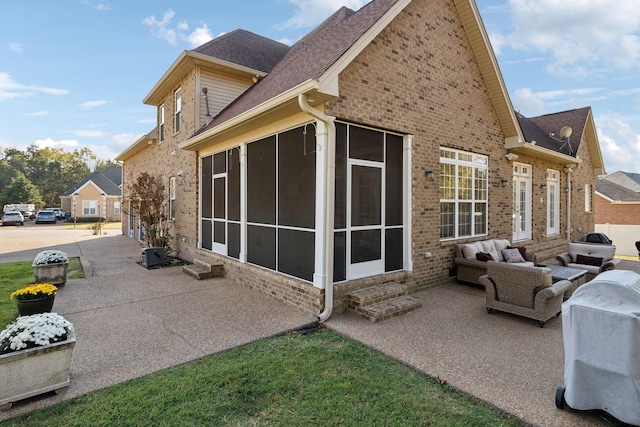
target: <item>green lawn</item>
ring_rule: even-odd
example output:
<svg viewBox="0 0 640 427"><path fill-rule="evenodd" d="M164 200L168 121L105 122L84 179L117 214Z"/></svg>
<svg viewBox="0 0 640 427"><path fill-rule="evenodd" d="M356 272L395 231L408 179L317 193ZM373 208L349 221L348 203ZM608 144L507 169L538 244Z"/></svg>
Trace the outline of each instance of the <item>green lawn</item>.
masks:
<svg viewBox="0 0 640 427"><path fill-rule="evenodd" d="M17 262L0 264L0 328L4 328L9 323L18 315L17 309L15 301L9 299L12 292L34 282L34 277L32 267L32 261L25 261L23 262ZM69 260L69 266L66 279L83 278L84 274L79 258L72 256Z"/></svg>
<svg viewBox="0 0 640 427"><path fill-rule="evenodd" d="M321 329L314 333L305 335L291 333L280 337L263 340L149 375L7 421L6 426L117 426L134 425L175 426L482 426L511 426L517 424L495 411L441 385L425 375L332 331Z"/></svg>

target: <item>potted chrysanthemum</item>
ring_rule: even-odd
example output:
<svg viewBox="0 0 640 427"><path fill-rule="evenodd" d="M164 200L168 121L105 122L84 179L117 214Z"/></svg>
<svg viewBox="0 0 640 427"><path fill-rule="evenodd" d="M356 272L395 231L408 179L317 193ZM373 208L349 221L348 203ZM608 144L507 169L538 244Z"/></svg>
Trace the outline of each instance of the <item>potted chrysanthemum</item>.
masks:
<svg viewBox="0 0 640 427"><path fill-rule="evenodd" d="M51 312L54 302L56 292L59 288L49 283L42 283L38 284L32 284L17 290L10 294L10 298L16 301L19 315L22 316L40 313Z"/></svg>
<svg viewBox="0 0 640 427"><path fill-rule="evenodd" d="M35 276L35 283L49 283L54 285L63 286L66 282L66 277L68 269L69 261L67 254L59 250L46 250L39 253L34 260L32 264L32 268Z"/></svg>
<svg viewBox="0 0 640 427"><path fill-rule="evenodd" d="M72 353L76 342L75 332L72 324L61 316L55 313L40 313L35 315L20 316L0 332L0 377L3 385L0 389L0 409L7 409L11 407L12 403L33 396L52 391L58 392L69 386L69 373Z"/></svg>

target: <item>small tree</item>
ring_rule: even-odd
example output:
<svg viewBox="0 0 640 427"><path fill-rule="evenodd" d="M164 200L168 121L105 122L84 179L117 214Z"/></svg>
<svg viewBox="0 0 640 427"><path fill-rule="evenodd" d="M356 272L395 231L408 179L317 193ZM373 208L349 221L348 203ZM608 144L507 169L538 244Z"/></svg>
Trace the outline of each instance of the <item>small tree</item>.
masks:
<svg viewBox="0 0 640 427"><path fill-rule="evenodd" d="M1 205L13 203L25 203L34 204L39 207L43 205L43 202L39 191L23 174L19 173L4 190L0 193L0 199Z"/></svg>
<svg viewBox="0 0 640 427"><path fill-rule="evenodd" d="M145 229L144 238L148 246L155 247L163 247L166 254L172 252L171 243L171 237L168 230L165 199L168 195L160 177L151 176L148 172L144 172L139 175L137 179L133 184L129 186L129 196L127 200L130 204L132 210L129 214L139 217Z"/></svg>

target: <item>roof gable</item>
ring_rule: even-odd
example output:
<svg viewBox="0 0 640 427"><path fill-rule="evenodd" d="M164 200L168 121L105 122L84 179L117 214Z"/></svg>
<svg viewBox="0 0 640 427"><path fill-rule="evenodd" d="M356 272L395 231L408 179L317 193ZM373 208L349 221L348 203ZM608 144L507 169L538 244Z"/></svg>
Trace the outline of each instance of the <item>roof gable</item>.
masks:
<svg viewBox="0 0 640 427"><path fill-rule="evenodd" d="M70 196L77 192L86 185L90 183L94 185L107 196L118 196L122 194L120 186L121 184L121 166L113 165L107 168L103 171L92 173L63 193L62 197ZM109 177L116 179L116 182L115 182Z"/></svg>
<svg viewBox="0 0 640 427"><path fill-rule="evenodd" d="M626 176L624 172L617 172L611 175L622 174L623 177L629 178L618 181L619 176L610 179L611 176L603 177L597 179L595 188L596 192L603 196L612 202L640 202L640 187L636 181ZM639 174L632 174L635 175L640 178ZM627 186L624 184L629 184L632 186Z"/></svg>
<svg viewBox="0 0 640 427"><path fill-rule="evenodd" d="M312 31L294 44L285 56L262 81L252 87L239 97L225 109L221 111L207 127L197 133L203 132L218 125L263 103L310 79L317 79L347 51L389 8L399 0L375 0L362 7L357 13L343 6Z"/></svg>
<svg viewBox="0 0 640 427"><path fill-rule="evenodd" d="M286 54L290 48L282 43L263 37L242 29L237 29L229 33L224 34L192 50L192 51L235 64L269 73L274 67Z"/></svg>

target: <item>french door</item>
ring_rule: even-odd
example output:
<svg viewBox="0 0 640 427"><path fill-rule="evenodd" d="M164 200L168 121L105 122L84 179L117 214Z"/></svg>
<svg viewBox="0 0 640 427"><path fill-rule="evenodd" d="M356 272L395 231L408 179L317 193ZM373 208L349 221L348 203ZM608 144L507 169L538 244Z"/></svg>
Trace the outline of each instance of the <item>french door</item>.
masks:
<svg viewBox="0 0 640 427"><path fill-rule="evenodd" d="M532 204L531 191L532 180L531 171L531 166L526 164L514 163L513 170L513 236L512 240L513 242L531 239L531 208Z"/></svg>

